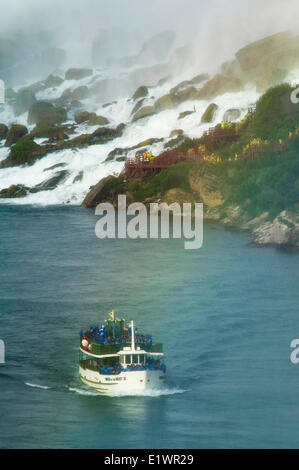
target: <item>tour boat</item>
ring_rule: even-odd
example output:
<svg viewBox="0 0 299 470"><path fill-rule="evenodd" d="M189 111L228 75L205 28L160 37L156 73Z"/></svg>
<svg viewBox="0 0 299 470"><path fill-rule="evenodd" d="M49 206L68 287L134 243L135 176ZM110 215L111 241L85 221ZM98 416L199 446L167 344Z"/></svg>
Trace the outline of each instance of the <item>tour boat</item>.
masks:
<svg viewBox="0 0 299 470"><path fill-rule="evenodd" d="M133 320L127 327L124 319L114 319L114 312L110 312L110 316L101 327L93 327L80 332L79 373L82 382L102 393L127 392L144 391L150 389L159 389L165 383L166 367L162 361L163 353L163 345L159 343L153 343L151 336L140 334L134 326Z"/></svg>

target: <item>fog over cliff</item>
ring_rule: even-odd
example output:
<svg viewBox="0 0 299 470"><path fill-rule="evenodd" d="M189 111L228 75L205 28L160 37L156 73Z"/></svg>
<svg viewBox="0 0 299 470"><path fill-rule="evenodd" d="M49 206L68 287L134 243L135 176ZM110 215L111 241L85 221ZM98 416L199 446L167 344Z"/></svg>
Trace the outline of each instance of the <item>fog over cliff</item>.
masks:
<svg viewBox="0 0 299 470"><path fill-rule="evenodd" d="M240 47L257 39L285 29L296 28L299 9L298 0L265 0L261 1L217 0L206 1L202 0L153 0L149 2L137 0L112 0L108 2L101 0L66 0L62 2L57 0L1 0L2 13L0 18L1 38L17 39L18 59L30 57L27 48L31 49L32 55L42 46L40 31L44 32L44 42L46 33L49 47L62 47L66 52L68 65L92 65L92 44L97 36L100 40L105 29L105 55L121 57L138 53L144 41L161 31L172 30L177 34L173 47L178 47L193 42L194 60L206 69L231 58ZM107 36L110 29L109 39Z"/></svg>

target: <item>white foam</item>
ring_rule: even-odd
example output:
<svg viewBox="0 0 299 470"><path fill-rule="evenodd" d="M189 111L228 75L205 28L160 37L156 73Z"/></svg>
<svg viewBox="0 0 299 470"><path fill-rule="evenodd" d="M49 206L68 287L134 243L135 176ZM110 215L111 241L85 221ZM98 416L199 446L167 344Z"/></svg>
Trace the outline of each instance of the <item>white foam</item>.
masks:
<svg viewBox="0 0 299 470"><path fill-rule="evenodd" d="M29 383L27 382L24 384L30 387L41 389L47 390L51 388L51 387L41 385Z"/></svg>
<svg viewBox="0 0 299 470"><path fill-rule="evenodd" d="M105 162L109 152L116 148L127 148L132 147L149 138L156 138L164 140L147 147L155 156L162 152L172 130L179 128L183 130L184 134L192 138L198 138L209 128L222 121L225 111L231 108L241 109L241 118L245 115L249 106L256 102L260 95L252 87L237 93L227 93L217 97L213 101L219 106L214 122L210 124L201 124L201 118L210 101L204 100L189 101L182 103L177 107L135 122L131 121L132 117L131 113L135 103L128 96L120 99L115 103L105 108L101 106L97 107L91 99L86 101L86 109L95 110L99 114L105 116L109 121L109 126L113 127L122 122L127 124L122 136L102 145L95 145L75 150L67 149L48 154L31 166L26 166L4 168L0 170L0 190L8 187L13 184L21 184L31 188L41 183L62 169L69 171L68 177L52 190L28 194L25 198L7 199L0 199L0 203L50 205L67 203L78 205L82 202L90 187L109 174L120 172L123 167L123 162L111 161ZM58 87L41 91L36 95L40 99L53 99L60 96L65 89L72 88L89 83L93 77L88 77L78 81L65 81ZM144 102L144 106L153 104L156 99L168 92L172 87L188 77L183 74L158 87L151 87L149 93ZM4 111L0 115L0 121L10 123L15 121L26 125L27 113L15 118L11 106L6 106ZM89 126L85 124L80 124L73 135L79 135L83 133L92 133L98 126ZM102 78L120 76L124 72L119 70L109 71L101 71ZM0 161L8 157L9 149L0 146ZM192 111L195 107L196 111L183 119L178 119L179 113L188 110ZM44 172L47 168L60 163L65 163L63 167ZM83 171L82 181L73 182L74 178ZM126 152L128 157L133 157L135 150ZM37 142L42 143L42 139Z"/></svg>
<svg viewBox="0 0 299 470"><path fill-rule="evenodd" d="M124 392L102 393L95 391L83 389L84 388L69 387L68 390L77 394L87 396L107 396L117 398L130 396L149 397L154 397L152 398L163 396L186 393L191 390L175 388L171 389L167 388L157 389L149 389L145 391L135 391L133 390Z"/></svg>

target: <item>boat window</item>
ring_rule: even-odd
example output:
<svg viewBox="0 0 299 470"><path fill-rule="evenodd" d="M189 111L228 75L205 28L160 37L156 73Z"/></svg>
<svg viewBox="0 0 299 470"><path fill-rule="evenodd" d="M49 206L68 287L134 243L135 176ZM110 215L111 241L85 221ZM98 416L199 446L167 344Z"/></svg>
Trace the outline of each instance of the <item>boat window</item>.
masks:
<svg viewBox="0 0 299 470"><path fill-rule="evenodd" d="M125 356L120 356L120 363L123 364L125 363Z"/></svg>
<svg viewBox="0 0 299 470"><path fill-rule="evenodd" d="M145 357L144 353L143 355L142 353L139 357L140 359L140 363L144 363Z"/></svg>
<svg viewBox="0 0 299 470"><path fill-rule="evenodd" d="M138 364L139 363L138 359L138 355L132 355L132 363L134 364Z"/></svg>
<svg viewBox="0 0 299 470"><path fill-rule="evenodd" d="M131 356L130 355L126 355L126 364L131 364Z"/></svg>

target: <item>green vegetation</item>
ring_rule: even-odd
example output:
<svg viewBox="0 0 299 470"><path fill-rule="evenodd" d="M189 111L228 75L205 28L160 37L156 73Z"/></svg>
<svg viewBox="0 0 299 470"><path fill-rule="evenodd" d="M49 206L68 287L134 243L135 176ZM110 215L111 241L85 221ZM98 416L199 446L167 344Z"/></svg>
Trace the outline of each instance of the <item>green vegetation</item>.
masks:
<svg viewBox="0 0 299 470"><path fill-rule="evenodd" d="M190 190L189 181L189 175L190 171L194 166L194 162L182 162L172 166L164 170L160 173L156 175L146 184L141 184L136 181L129 182L128 189L132 194L135 201L142 201L148 198L158 195L164 195L169 189L178 188L186 190Z"/></svg>
<svg viewBox="0 0 299 470"><path fill-rule="evenodd" d="M231 188L229 197L227 199L226 204L237 204L246 209L249 214L254 217L264 212L268 212L271 218L275 217L281 211L286 209L291 210L295 210L299 201L299 137L295 137L290 144L289 150L284 153L280 154L272 150L256 156L253 161L241 162L232 162L230 166L234 169L227 181Z"/></svg>
<svg viewBox="0 0 299 470"><path fill-rule="evenodd" d="M33 141L31 140L25 140L23 141L18 143L11 147L11 150L10 157L14 160L15 164L19 164L28 163L29 161L33 161L35 159L36 151L39 150L40 146Z"/></svg>
<svg viewBox="0 0 299 470"><path fill-rule="evenodd" d="M299 121L299 105L291 102L291 94L294 89L289 84L283 84L270 89L261 97L257 103L255 112L252 121L249 126L248 133L254 134L255 136L265 140L275 141L286 138L290 131L294 131L298 127Z"/></svg>

